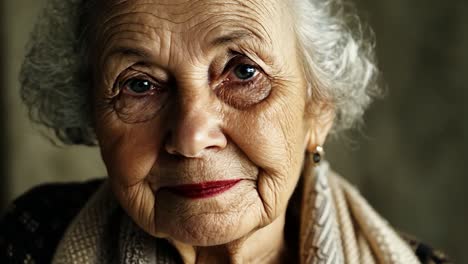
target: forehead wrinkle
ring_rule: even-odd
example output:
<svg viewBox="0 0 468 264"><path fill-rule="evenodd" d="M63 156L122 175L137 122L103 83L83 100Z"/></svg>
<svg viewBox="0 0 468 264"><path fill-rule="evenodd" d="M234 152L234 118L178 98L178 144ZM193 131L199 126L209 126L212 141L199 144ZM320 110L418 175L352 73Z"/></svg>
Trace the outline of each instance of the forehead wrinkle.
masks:
<svg viewBox="0 0 468 264"><path fill-rule="evenodd" d="M121 32L132 31L136 33L147 34L149 38L153 38L159 40L160 36L157 34L158 30L165 30L165 28L157 26L154 26L150 24L137 22L122 22L114 25L113 26L102 29L101 34L101 40L105 40L112 36Z"/></svg>
<svg viewBox="0 0 468 264"><path fill-rule="evenodd" d="M273 8L277 5L281 4L282 0L270 1L272 0L267 1L257 0L235 0L235 1L244 6L252 10L258 14L260 16L262 16L268 13L271 15L275 12L277 8ZM244 3L247 2L256 7L257 8L253 8L249 7L250 6ZM262 13L261 13L257 10L261 10L264 12ZM269 3L269 5L266 5L265 1ZM276 3L274 4L270 3L272 2Z"/></svg>
<svg viewBox="0 0 468 264"><path fill-rule="evenodd" d="M106 37L101 40L105 47L111 39L115 36L121 34L123 35L125 33L130 33L134 35L140 35L149 40L159 42L161 41L160 36L156 33L157 31L163 29L161 28L146 26L141 26L141 24L129 23L124 23L119 26L112 29L114 30L109 30L104 33L106 33ZM126 28L126 27L122 30L118 30L119 28L127 25L132 25L130 24L139 25L140 27L144 27L150 29L150 34L148 34L148 31L140 30L138 30L138 27L134 28L135 27Z"/></svg>
<svg viewBox="0 0 468 264"><path fill-rule="evenodd" d="M259 3L257 3L261 1L258 1L244 0L243 1L235 0L235 1L238 5L248 9L252 11L253 13L257 14L258 17L261 17L265 15L266 14L260 13L260 11L258 11L263 9L263 11L269 10L266 8L263 7L265 6L259 6ZM243 2L246 1L252 4L252 5L257 8L253 8Z"/></svg>
<svg viewBox="0 0 468 264"><path fill-rule="evenodd" d="M124 11L124 8L121 12L117 12L102 22L103 25L107 24L111 20L120 18L122 15L126 15L134 13L146 14L152 16L157 19L163 20L172 24L182 24L186 23L191 20L198 15L207 10L204 6L212 6L216 3L206 3L205 1L201 4L199 4L192 8L192 6L198 1L190 1L188 7L178 8L183 11L176 12L171 9L161 9L157 6L169 6L162 4L151 2L153 3L135 3L131 11ZM184 15L191 13L188 17ZM223 4L224 7L229 4ZM105 13L114 13L109 11ZM152 12L147 10L155 10ZM181 4L173 4L176 5L183 5ZM178 18L183 18L179 20ZM140 9L145 11L138 10Z"/></svg>
<svg viewBox="0 0 468 264"><path fill-rule="evenodd" d="M233 15L229 13L216 13L218 14L209 17L193 25L188 29L192 32L193 31L200 31L206 36L211 34L216 35L223 34L216 32L216 30L223 31L233 32L234 31L241 31L248 32L255 37L264 44L273 43L270 35L263 25L258 20L254 19L249 16L241 15ZM248 21L251 23L244 23ZM238 28L237 30L234 28Z"/></svg>
<svg viewBox="0 0 468 264"><path fill-rule="evenodd" d="M267 32L263 32L251 26L247 26L245 23L241 23L237 20L225 20L215 24L211 24L209 28L207 28L205 32L206 40L204 44L204 48L209 50L213 48L225 46L230 46L234 45L239 46L239 44L248 44L251 46L250 44L254 44L253 46L260 45L264 47L272 47L271 39Z"/></svg>
<svg viewBox="0 0 468 264"><path fill-rule="evenodd" d="M119 20L120 19L124 20L131 19L136 16L138 17L138 20L141 20L144 15L146 15L152 18L152 20L160 22L163 21L163 22L167 22L170 24L182 24L186 23L192 19L192 17L190 17L184 20L179 21L175 21L171 20L168 18L157 15L151 12L145 11L126 11L128 12L124 12L117 14L113 15L107 19L103 22L101 27L110 24L115 20Z"/></svg>
<svg viewBox="0 0 468 264"><path fill-rule="evenodd" d="M151 49L146 49L146 48L142 46L128 45L124 44L125 45L119 45L111 46L105 54L105 58L108 58L120 53L121 54L129 53L134 55L138 55L138 57L147 59L152 56L150 55L152 54ZM118 42L123 43L127 40L134 42L138 42L142 39L133 38L129 37L122 37L120 36L115 38L115 40L121 40Z"/></svg>
<svg viewBox="0 0 468 264"><path fill-rule="evenodd" d="M167 3L161 2L164 0L160 0L160 2L159 3L155 3L154 0L149 0L145 2L144 2L141 0L133 0L133 2L139 2L142 4L157 4L163 6L176 6L185 4L189 4L189 5L193 4L198 1L190 0L188 0L184 2L179 2L173 3L176 1L172 0L168 0L171 2ZM130 1L131 0L124 0L116 1L118 0L113 0L114 1L115 1L114 5L121 5L126 3ZM111 0L106 0L109 2L113 1Z"/></svg>
<svg viewBox="0 0 468 264"><path fill-rule="evenodd" d="M133 1L134 6L131 7L131 11L125 11L120 8L115 7L110 10L104 13L115 13L111 16L106 18L101 24L105 26L112 20L118 18L122 15L134 13L146 14L152 16L157 19L168 22L172 24L183 24L193 19L204 12L207 12L208 15L213 15L217 13L210 10L219 6L222 9L229 9L229 13L233 13L232 8L227 8L228 6L237 7L241 7L244 9L239 9L234 11L240 11L240 13L244 13L246 8L251 13L256 14L258 18L263 16L257 9L268 10L267 8L263 8L254 2L250 2L257 8L252 8L245 4L236 0L236 4L223 2L199 1L190 1L185 3L172 4L172 6L185 6L178 8L165 8L161 9L156 7L161 6L168 6L163 4L154 2L134 3ZM192 15L188 17L184 15L190 13ZM141 7L144 11L138 11ZM146 6L151 6L155 8L149 8ZM115 12L111 10L120 9ZM184 4L188 2L188 6ZM155 10L152 12L147 10ZM175 12L175 10L179 10L179 12Z"/></svg>
<svg viewBox="0 0 468 264"><path fill-rule="evenodd" d="M260 2L264 2L262 1L256 1L248 0L246 1L250 3L257 8L253 8L247 5L243 2L238 0L236 0L237 3L242 6L250 10L254 13L257 14L257 18L259 18L257 22L269 38L269 33L268 35L269 30L265 27L265 23L259 23L259 21L264 20L268 20L266 19L269 15L271 18L274 14L274 13L264 5L260 5ZM261 14L260 10L264 10ZM269 40L271 42L272 42L270 38ZM262 21L265 22L267 21Z"/></svg>
<svg viewBox="0 0 468 264"><path fill-rule="evenodd" d="M262 21L265 20L271 24L271 11L266 7L262 1L254 1L248 0L249 5L236 0L236 4L204 1L187 1L182 3L168 4L149 2L140 2L135 4L136 6L129 11L119 10L119 12L110 16L105 19L103 35L107 35L105 41L105 45L109 44L110 40L114 39L114 35L118 34L118 28L124 25L142 26L146 28L151 29L153 37L148 38L152 41L161 41L161 36L165 33L157 31L164 31L174 33L188 33L196 30L197 36L201 31L205 36L216 30L220 23L227 29L234 27L241 28L250 33L263 43L273 43L269 32ZM147 6L170 6L175 8L164 8L163 12L158 8L154 8L154 12L138 11L138 8L144 7L148 10ZM178 12L176 17L172 19L165 19L167 13L174 13L175 10L186 10L189 7L193 7L190 11ZM172 27L165 23L157 23L162 21L174 24L184 25L193 21L195 22L187 28L180 27ZM139 23L140 19L137 18L143 14L151 17L150 23ZM118 19L138 21L135 23L120 23L108 26ZM149 34L145 31L140 32L134 31L133 33L142 35L147 38ZM128 1L120 1L117 6L123 7L125 3L131 3ZM184 20L178 19L178 15L191 14L189 18L185 16L181 16ZM224 11L226 7L232 6L229 11ZM205 17L200 21L194 18ZM224 7L221 9L212 10L217 7ZM129 29L126 33L132 33ZM158 24L163 24L160 26L154 26ZM181 28L185 30L176 30ZM110 11L105 13L111 14ZM118 8L114 7L114 10ZM200 30L201 28L206 30ZM205 13L209 15L202 14Z"/></svg>
<svg viewBox="0 0 468 264"><path fill-rule="evenodd" d="M145 12L132 11L130 12L123 12L113 16L107 19L101 27L101 37L106 35L109 31L111 32L115 30L116 32L112 33L111 35L120 33L116 29L122 26L127 25L137 25L141 27L152 28L154 33L159 30L163 30L170 31L174 33L183 33L187 31L196 26L196 24L187 29L183 30L176 30L175 28L171 27L157 26L153 26L153 24L163 24L156 20L164 19L151 13ZM106 25L111 23L115 20L128 20L133 21L135 17L137 17L136 21L141 21L141 17L138 17L142 14L148 15L156 22L150 23L126 22L122 22L109 26ZM192 16L185 20L179 23L186 23L195 17L199 15L199 13L193 13ZM107 44L109 37L108 35L105 39L101 40ZM171 20L166 20L166 21L174 24ZM209 21L209 18L205 19ZM156 32L154 35L158 35Z"/></svg>
<svg viewBox="0 0 468 264"><path fill-rule="evenodd" d="M135 42L136 43L140 43L143 39L147 39L156 46L156 47L160 45L161 40L159 35L157 33L151 34L147 34L146 32L142 31L127 29L123 30L122 30L114 32L109 32L106 38L102 39L102 46L105 50L113 46L112 43L116 42L118 43L119 42L114 40L122 39L131 40ZM137 36L141 36L143 38L138 38ZM105 55L106 51L102 53Z"/></svg>
<svg viewBox="0 0 468 264"><path fill-rule="evenodd" d="M127 25L131 27L136 26L136 28L147 28L152 30L154 34L151 35L155 37L149 39L154 40L160 41L160 38L158 34L155 33L158 32L156 31L165 29L166 28L147 25L143 25L139 23L136 23L126 22L124 23L120 23L108 28L107 29L104 33L108 34L108 35L104 41L108 41L106 40L121 32L125 32L125 31L130 32L145 34L146 34L145 31L140 31L128 29L124 31L123 31L119 31L117 30L119 27Z"/></svg>

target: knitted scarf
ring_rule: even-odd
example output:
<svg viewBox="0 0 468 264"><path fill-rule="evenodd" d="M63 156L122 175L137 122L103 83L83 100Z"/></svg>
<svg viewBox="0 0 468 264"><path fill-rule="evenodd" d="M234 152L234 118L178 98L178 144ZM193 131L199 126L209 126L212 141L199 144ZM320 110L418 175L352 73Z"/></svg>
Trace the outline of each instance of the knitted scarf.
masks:
<svg viewBox="0 0 468 264"><path fill-rule="evenodd" d="M299 246L300 263L357 263L412 264L420 263L411 249L386 222L372 209L355 188L342 178L331 171L327 163L323 162L319 167L306 166L304 170L304 178L300 225ZM53 264L72 263L116 263L141 264L158 263L162 264L177 263L179 257L176 251L164 240L151 237L135 225L131 219L122 212L112 195L108 184L104 183L92 197L70 225L59 244L53 260Z"/></svg>

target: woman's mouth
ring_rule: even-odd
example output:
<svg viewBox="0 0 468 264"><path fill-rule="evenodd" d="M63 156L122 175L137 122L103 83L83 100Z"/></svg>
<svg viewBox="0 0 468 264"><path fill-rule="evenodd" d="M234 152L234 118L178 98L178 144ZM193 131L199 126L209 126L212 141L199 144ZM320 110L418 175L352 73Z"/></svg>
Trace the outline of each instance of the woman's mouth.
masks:
<svg viewBox="0 0 468 264"><path fill-rule="evenodd" d="M173 193L187 198L195 199L212 197L227 191L236 185L242 179L234 179L236 180L231 180L215 181L205 182L194 184L188 184L180 185L165 187L164 188Z"/></svg>

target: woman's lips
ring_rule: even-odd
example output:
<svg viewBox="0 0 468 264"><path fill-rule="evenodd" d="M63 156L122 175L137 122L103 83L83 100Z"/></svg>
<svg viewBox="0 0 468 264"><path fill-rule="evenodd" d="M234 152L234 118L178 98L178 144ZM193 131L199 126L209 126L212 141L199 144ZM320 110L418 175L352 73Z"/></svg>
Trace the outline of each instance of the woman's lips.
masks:
<svg viewBox="0 0 468 264"><path fill-rule="evenodd" d="M184 197L193 199L200 198L206 198L214 196L225 192L235 186L242 179L236 179L234 180L213 181L194 184L188 184L166 187L163 188L173 193Z"/></svg>

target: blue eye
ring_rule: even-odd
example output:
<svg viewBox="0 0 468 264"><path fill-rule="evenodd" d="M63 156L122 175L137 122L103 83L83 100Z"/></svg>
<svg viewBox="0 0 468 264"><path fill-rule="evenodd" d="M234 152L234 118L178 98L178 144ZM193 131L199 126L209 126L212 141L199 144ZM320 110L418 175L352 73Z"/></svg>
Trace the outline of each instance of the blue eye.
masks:
<svg viewBox="0 0 468 264"><path fill-rule="evenodd" d="M234 73L236 77L242 80L247 80L253 77L254 77L257 72L257 70L254 66L245 64L239 64L241 65L236 66L234 70Z"/></svg>
<svg viewBox="0 0 468 264"><path fill-rule="evenodd" d="M144 94L154 89L154 86L150 81L141 79L130 79L125 85L125 87L131 92L137 94Z"/></svg>

